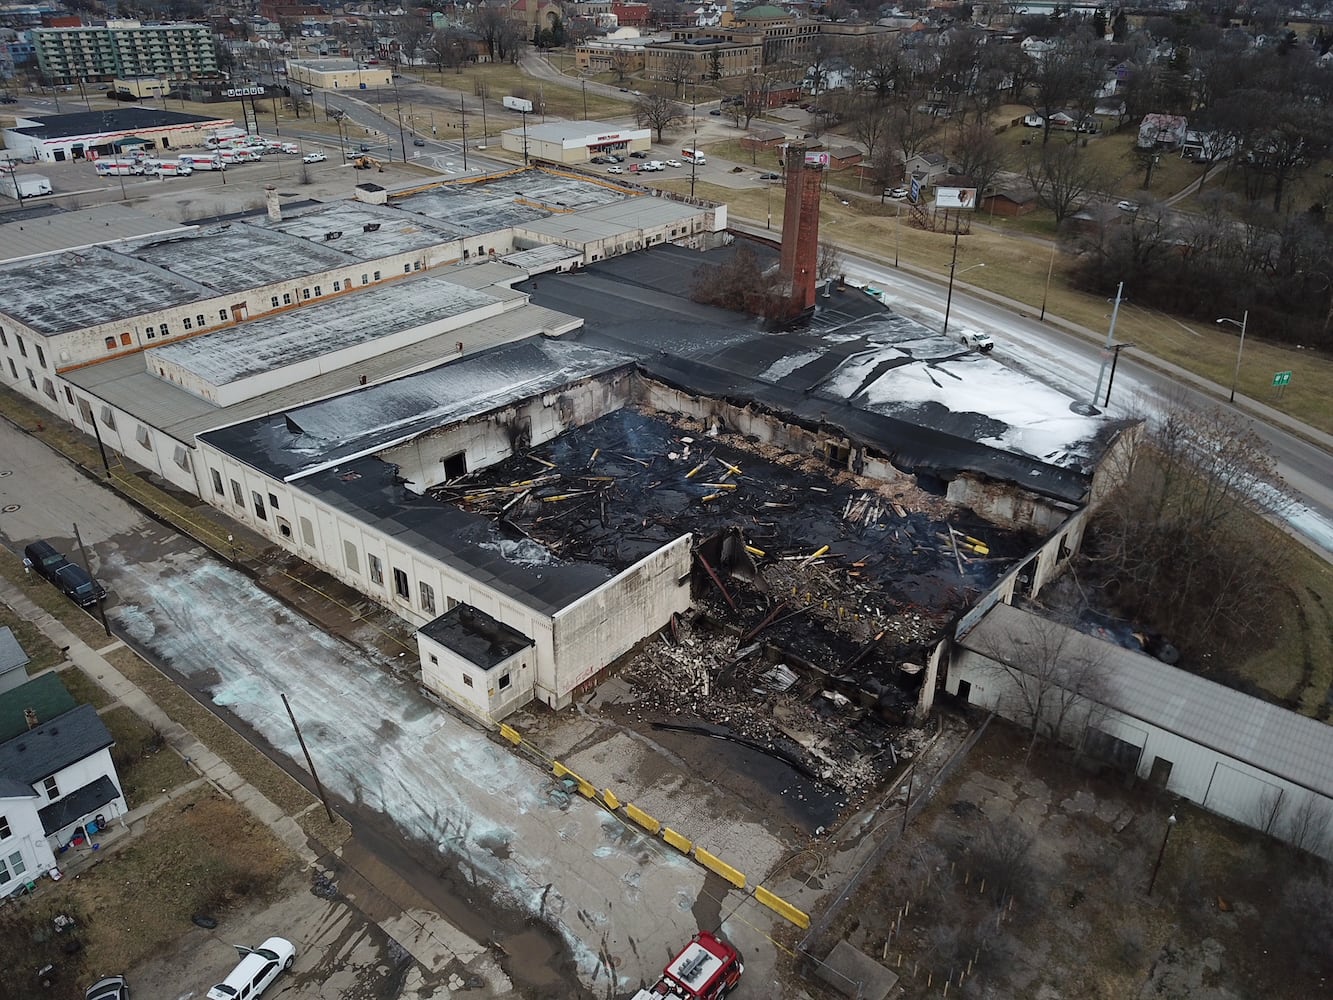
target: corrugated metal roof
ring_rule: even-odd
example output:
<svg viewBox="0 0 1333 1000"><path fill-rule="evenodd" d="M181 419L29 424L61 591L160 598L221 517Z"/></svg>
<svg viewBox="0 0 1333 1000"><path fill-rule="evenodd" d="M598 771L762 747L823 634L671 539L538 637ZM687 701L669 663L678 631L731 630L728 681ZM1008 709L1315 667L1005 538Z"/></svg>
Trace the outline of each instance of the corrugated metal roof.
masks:
<svg viewBox="0 0 1333 1000"><path fill-rule="evenodd" d="M1070 657L1090 657L1103 664L1109 682L1106 706L1329 797L1333 795L1333 727L1161 662L1145 654L1107 643L1087 634L1037 618L1029 612L999 603L960 641L963 647L984 656L1013 654L1015 664L1023 662L1017 645L1041 622L1041 629L1055 628L1063 637Z"/></svg>

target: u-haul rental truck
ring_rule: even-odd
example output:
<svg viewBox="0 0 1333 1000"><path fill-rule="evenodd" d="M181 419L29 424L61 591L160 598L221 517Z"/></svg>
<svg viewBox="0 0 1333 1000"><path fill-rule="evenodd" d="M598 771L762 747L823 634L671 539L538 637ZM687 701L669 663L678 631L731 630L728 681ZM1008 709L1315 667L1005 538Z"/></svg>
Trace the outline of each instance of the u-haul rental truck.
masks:
<svg viewBox="0 0 1333 1000"><path fill-rule="evenodd" d="M690 942L664 969L661 979L651 988L640 990L632 1000L660 1000L666 998L689 1000L721 1000L737 985L744 971L744 966L738 951L723 939L709 932L701 932L693 936Z"/></svg>
<svg viewBox="0 0 1333 1000"><path fill-rule="evenodd" d="M195 170L225 170L225 165L221 156L217 151L203 154L194 154L190 153L182 154L178 157L179 163L189 165Z"/></svg>

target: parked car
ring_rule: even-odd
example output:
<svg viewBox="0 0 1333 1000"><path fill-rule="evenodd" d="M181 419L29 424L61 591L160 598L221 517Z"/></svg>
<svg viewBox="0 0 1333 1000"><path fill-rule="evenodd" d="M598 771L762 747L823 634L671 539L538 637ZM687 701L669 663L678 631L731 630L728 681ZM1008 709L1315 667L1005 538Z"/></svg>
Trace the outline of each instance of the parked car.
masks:
<svg viewBox="0 0 1333 1000"><path fill-rule="evenodd" d="M55 583L65 595L81 607L90 607L106 596L106 591L80 565L67 562L57 570Z"/></svg>
<svg viewBox="0 0 1333 1000"><path fill-rule="evenodd" d="M24 550L24 563L27 568L34 571L52 583L56 582L58 569L69 562L66 557L45 540L38 540L27 545Z"/></svg>
<svg viewBox="0 0 1333 1000"><path fill-rule="evenodd" d="M313 95L313 89L309 87L303 87L302 91L303 95L309 96Z"/></svg>
<svg viewBox="0 0 1333 1000"><path fill-rule="evenodd" d="M865 285L862 290L865 294L877 300L882 302L884 298L884 291L876 286L872 285Z"/></svg>
<svg viewBox="0 0 1333 1000"><path fill-rule="evenodd" d="M909 189L900 186L890 189L887 193L887 197L894 200L901 200L907 198L909 194Z"/></svg>
<svg viewBox="0 0 1333 1000"><path fill-rule="evenodd" d="M1043 116L1034 113L1026 115L1022 120L1022 124L1027 127L1038 128L1042 128L1045 124L1045 120Z"/></svg>
<svg viewBox="0 0 1333 1000"><path fill-rule="evenodd" d="M609 152L606 156L606 160L611 163L620 163L624 162L624 157Z"/></svg>
<svg viewBox="0 0 1333 1000"><path fill-rule="evenodd" d="M709 113L713 116L721 116L723 112L719 109L712 109Z"/></svg>
<svg viewBox="0 0 1333 1000"><path fill-rule="evenodd" d="M608 168L607 172L613 174L622 174L625 172L623 167L617 165L613 165Z"/></svg>
<svg viewBox="0 0 1333 1000"><path fill-rule="evenodd" d="M781 174L774 172L768 172L760 174L759 179L762 180L768 181L781 179Z"/></svg>
<svg viewBox="0 0 1333 1000"><path fill-rule="evenodd" d="M326 155L321 152L312 152L304 155L303 158L303 163L310 164L326 161Z"/></svg>
<svg viewBox="0 0 1333 1000"><path fill-rule="evenodd" d="M641 151L634 151L629 153L629 156L636 159L647 159L648 153Z"/></svg>
<svg viewBox="0 0 1333 1000"><path fill-rule="evenodd" d="M669 159L664 163L669 167L678 168L682 166L681 162L676 159Z"/></svg>
<svg viewBox="0 0 1333 1000"><path fill-rule="evenodd" d="M599 155L591 156L590 163L597 165L603 165L609 162L604 156Z"/></svg>
<svg viewBox="0 0 1333 1000"><path fill-rule="evenodd" d="M426 141L422 138L418 137L413 139L413 145L416 147L422 147L426 146Z"/></svg>
<svg viewBox="0 0 1333 1000"><path fill-rule="evenodd" d="M223 982L212 987L207 994L207 1000L256 1000L281 972L291 968L295 957L295 946L289 941L279 937L270 937L257 948L249 950Z"/></svg>
<svg viewBox="0 0 1333 1000"><path fill-rule="evenodd" d="M1127 200L1121 200L1116 204L1119 210L1128 214L1136 214L1139 210L1139 205L1133 201Z"/></svg>
<svg viewBox="0 0 1333 1000"><path fill-rule="evenodd" d="M359 146L360 153L367 153L371 152L371 146L367 144L363 143Z"/></svg>
<svg viewBox="0 0 1333 1000"><path fill-rule="evenodd" d="M85 1000L130 1000L130 992L128 984L124 976L118 975L104 978L95 983L85 991Z"/></svg>

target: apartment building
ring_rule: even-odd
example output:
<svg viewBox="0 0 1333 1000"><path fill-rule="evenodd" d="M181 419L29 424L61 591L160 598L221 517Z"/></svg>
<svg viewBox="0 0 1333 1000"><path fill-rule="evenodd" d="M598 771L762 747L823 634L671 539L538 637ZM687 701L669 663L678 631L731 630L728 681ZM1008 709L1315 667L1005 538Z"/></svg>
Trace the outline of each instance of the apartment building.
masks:
<svg viewBox="0 0 1333 1000"><path fill-rule="evenodd" d="M204 25L185 23L144 25L137 21L113 20L104 26L40 29L33 32L39 69L45 78L56 84L145 76L157 76L172 79L193 79L218 73L219 67L211 29Z"/></svg>

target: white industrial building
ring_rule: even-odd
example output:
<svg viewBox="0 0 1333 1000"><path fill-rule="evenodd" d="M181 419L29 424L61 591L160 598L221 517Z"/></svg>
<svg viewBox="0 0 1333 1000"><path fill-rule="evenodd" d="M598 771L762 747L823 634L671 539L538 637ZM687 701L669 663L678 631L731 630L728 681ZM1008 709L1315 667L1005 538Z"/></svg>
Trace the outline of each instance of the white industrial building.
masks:
<svg viewBox="0 0 1333 1000"><path fill-rule="evenodd" d="M589 162L592 156L609 153L622 155L651 149L651 130L643 128L624 128L597 121L573 120L541 123L526 122L522 126L505 130L502 134L502 147L508 151L557 164L580 164Z"/></svg>
<svg viewBox="0 0 1333 1000"><path fill-rule="evenodd" d="M1066 725L1061 737L1095 757L1124 768L1152 784L1235 821L1288 840L1307 839L1303 847L1333 859L1333 831L1327 824L1333 813L1333 729L1320 722L1166 664L1150 656L1043 619L1005 603L998 603L971 629L960 636L948 669L946 689L962 700L1027 724L1031 699L1025 698L1004 662L1016 670L1043 658L1033 644L1051 649L1052 634L1062 660L1092 663L1101 679L1092 692L1051 691L1047 699L1046 721L1063 712Z"/></svg>
<svg viewBox="0 0 1333 1000"><path fill-rule="evenodd" d="M148 107L124 107L100 111L86 111L63 114L18 116L14 125L0 131L9 157L29 157L39 161L58 162L116 154L130 147L164 151L203 147L209 134L218 129L234 126L234 119L214 118Z"/></svg>

